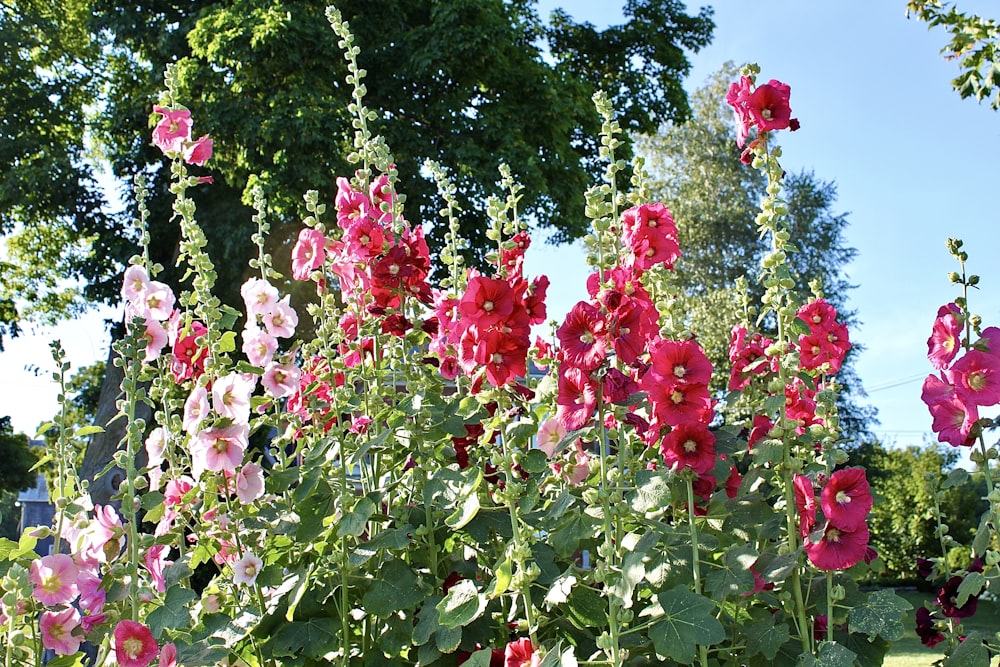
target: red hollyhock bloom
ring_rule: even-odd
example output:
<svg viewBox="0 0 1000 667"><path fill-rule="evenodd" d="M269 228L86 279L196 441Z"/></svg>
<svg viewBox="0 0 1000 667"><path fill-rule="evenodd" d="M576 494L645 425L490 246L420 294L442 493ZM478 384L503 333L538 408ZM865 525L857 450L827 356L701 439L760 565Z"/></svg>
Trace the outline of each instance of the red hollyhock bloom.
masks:
<svg viewBox="0 0 1000 667"><path fill-rule="evenodd" d="M671 384L701 384L706 385L710 382L713 368L711 363L698 343L693 340L673 341L657 339L649 346L650 358L653 369L661 375L663 379Z"/></svg>
<svg viewBox="0 0 1000 667"><path fill-rule="evenodd" d="M632 364L645 352L647 340L656 333L655 321L649 312L640 301L623 296L618 307L610 315L609 338L616 355L625 364Z"/></svg>
<svg viewBox="0 0 1000 667"><path fill-rule="evenodd" d="M487 379L493 386L498 387L505 385L527 374L526 363L528 348L528 342L526 338L522 341L517 338L495 331L489 331L482 335L475 349L475 360L481 366L485 366Z"/></svg>
<svg viewBox="0 0 1000 667"><path fill-rule="evenodd" d="M597 307L587 302L579 301L567 315L565 320L556 333L561 345L560 353L565 364L586 370L593 370L603 362L606 357L606 342L607 326L603 315Z"/></svg>
<svg viewBox="0 0 1000 667"><path fill-rule="evenodd" d="M335 200L338 224L345 230L358 220L369 217L373 213L371 203L367 195L353 189L348 179L339 176L337 180L338 190Z"/></svg>
<svg viewBox="0 0 1000 667"><path fill-rule="evenodd" d="M713 406L707 386L703 384L671 384L654 370L650 370L641 378L640 388L648 393L656 419L673 427L685 422L710 422L713 415Z"/></svg>
<svg viewBox="0 0 1000 667"><path fill-rule="evenodd" d="M936 629L935 622L931 614L930 610L925 607L919 607L916 612L916 625L915 630L922 643L929 648L934 648L945 639L945 635Z"/></svg>
<svg viewBox="0 0 1000 667"><path fill-rule="evenodd" d="M767 416L761 415L756 415L753 419L750 433L748 439L748 452L759 442L765 438L773 427L773 424Z"/></svg>
<svg viewBox="0 0 1000 667"><path fill-rule="evenodd" d="M505 658L504 667L535 667L540 664L540 657L536 654L529 638L521 638L507 644L505 651Z"/></svg>
<svg viewBox="0 0 1000 667"><path fill-rule="evenodd" d="M596 386L587 373L579 368L562 364L559 369L556 418L570 431L581 428L590 418L596 408Z"/></svg>
<svg viewBox="0 0 1000 667"><path fill-rule="evenodd" d="M118 663L121 667L147 667L158 655L159 647L149 628L140 623L129 620L123 620L118 623L113 632L115 648L115 656Z"/></svg>
<svg viewBox="0 0 1000 667"><path fill-rule="evenodd" d="M854 531L864 523L873 503L872 497L864 468L853 467L839 470L833 473L821 493L820 504L826 519L841 530Z"/></svg>
<svg viewBox="0 0 1000 667"><path fill-rule="evenodd" d="M737 129L737 142L740 149L744 146L752 121L748 111L747 105L753 83L748 76L741 76L739 81L731 83L726 96L726 103L733 107Z"/></svg>
<svg viewBox="0 0 1000 667"><path fill-rule="evenodd" d="M657 265L663 264L672 271L674 263L681 255L679 244L675 236L664 235L653 229L640 229L628 243L632 256L632 266L639 271L645 271Z"/></svg>
<svg viewBox="0 0 1000 667"><path fill-rule="evenodd" d="M207 348L199 347L196 340L207 333L207 328L201 323L196 321L191 323L188 334L177 339L173 346L173 355L171 360L170 369L176 382L181 382L188 379L200 377L204 371L204 366L207 353Z"/></svg>
<svg viewBox="0 0 1000 667"><path fill-rule="evenodd" d="M470 279L465 293L459 303L458 310L461 316L468 319L474 325L482 329L489 327L508 317L514 311L514 294L508 281L480 276L476 276Z"/></svg>
<svg viewBox="0 0 1000 667"><path fill-rule="evenodd" d="M836 310L833 306L823 299L816 299L800 307L795 316L807 324L811 333L816 333L822 331L826 331L837 324L836 319L837 314Z"/></svg>
<svg viewBox="0 0 1000 667"><path fill-rule="evenodd" d="M759 85L749 96L747 100L747 111L760 132L787 129L791 121L789 103L790 89L788 85L773 79L766 84Z"/></svg>
<svg viewBox="0 0 1000 667"><path fill-rule="evenodd" d="M804 547L811 563L819 569L830 571L848 569L864 559L867 550L870 537L868 526L864 523L856 531L848 531L836 528L829 521L822 537L818 542L814 542L810 539L806 540Z"/></svg>
<svg viewBox="0 0 1000 667"><path fill-rule="evenodd" d="M804 538L811 532L815 524L816 512L815 490L810 478L796 473L793 479L794 497L799 516L799 528L800 536Z"/></svg>
<svg viewBox="0 0 1000 667"><path fill-rule="evenodd" d="M544 323L547 316L547 311L545 302L547 290L550 282L546 275L542 275L535 278L524 296L523 302L524 308L528 315L530 325L540 324Z"/></svg>
<svg viewBox="0 0 1000 667"><path fill-rule="evenodd" d="M672 429L662 440L660 450L668 467L689 468L699 474L707 473L714 468L716 459L715 450L715 435L703 424L695 422L685 422Z"/></svg>

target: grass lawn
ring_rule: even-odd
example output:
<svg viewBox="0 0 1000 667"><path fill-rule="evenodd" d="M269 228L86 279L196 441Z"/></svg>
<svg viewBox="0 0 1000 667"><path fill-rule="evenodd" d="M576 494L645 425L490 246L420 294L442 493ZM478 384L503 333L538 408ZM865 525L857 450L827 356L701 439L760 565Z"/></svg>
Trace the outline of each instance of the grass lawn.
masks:
<svg viewBox="0 0 1000 667"><path fill-rule="evenodd" d="M929 667L944 655L936 649L928 649L921 643L914 630L915 624L915 611L927 600L932 599L933 593L923 593L913 590L896 590L897 594L910 602L913 607L904 617L903 624L906 633L903 638L893 643L892 647L884 663L884 667ZM973 617L964 621L963 626L966 630L978 630L991 633L1000 630L1000 605L994 602L981 600ZM995 660L992 664L997 665L999 661Z"/></svg>

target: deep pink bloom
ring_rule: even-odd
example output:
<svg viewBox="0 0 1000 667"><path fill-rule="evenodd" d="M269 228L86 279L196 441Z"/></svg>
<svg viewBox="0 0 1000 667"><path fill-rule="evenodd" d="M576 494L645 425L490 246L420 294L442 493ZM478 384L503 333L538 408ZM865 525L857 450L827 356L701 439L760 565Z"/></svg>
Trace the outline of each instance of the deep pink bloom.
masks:
<svg viewBox="0 0 1000 667"><path fill-rule="evenodd" d="M663 423L673 426L686 422L694 422L709 423L714 413L711 397L706 385L702 384L669 383L654 370L646 373L640 381L640 389L647 392L656 418Z"/></svg>
<svg viewBox="0 0 1000 667"><path fill-rule="evenodd" d="M579 429L589 420L596 408L597 401L596 396L597 387L586 372L579 368L563 364L559 368L556 418L563 424L568 431Z"/></svg>
<svg viewBox="0 0 1000 667"><path fill-rule="evenodd" d="M561 353L564 363L588 371L594 369L602 363L606 357L606 341L607 324L601 312L596 306L584 301L579 301L573 307L556 333L561 345Z"/></svg>
<svg viewBox="0 0 1000 667"><path fill-rule="evenodd" d="M945 376L952 384L964 402L980 406L991 406L1000 403L1000 350L993 352L984 352L973 348L955 362L949 370L944 371Z"/></svg>
<svg viewBox="0 0 1000 667"><path fill-rule="evenodd" d="M793 479L794 497L799 516L799 528L800 536L804 538L811 532L815 524L816 516L816 503L814 486L810 478L800 474L795 474Z"/></svg>
<svg viewBox="0 0 1000 667"><path fill-rule="evenodd" d="M867 551L870 534L867 524L862 524L854 531L841 530L828 523L821 539L817 542L807 539L804 546L809 559L817 569L830 571L848 569L864 559Z"/></svg>
<svg viewBox="0 0 1000 667"><path fill-rule="evenodd" d="M463 318L467 318L470 323L482 329L486 329L511 315L514 309L514 294L509 283L504 280L489 278L482 276L476 276L470 279L465 293L459 302L458 311Z"/></svg>
<svg viewBox="0 0 1000 667"><path fill-rule="evenodd" d="M185 145L183 153L183 158L186 163L195 165L202 166L212 157L213 151L213 141L208 135L204 135L196 140Z"/></svg>
<svg viewBox="0 0 1000 667"><path fill-rule="evenodd" d="M181 153L185 142L190 139L192 123L189 110L183 109L173 110L160 106L154 106L153 111L163 116L152 132L153 143L165 154L172 157L171 153Z"/></svg>
<svg viewBox="0 0 1000 667"><path fill-rule="evenodd" d="M354 189L349 180L343 177L337 177L338 190L335 200L337 212L338 225L343 229L347 229L361 219L369 217L372 213L372 205L367 195Z"/></svg>
<svg viewBox="0 0 1000 667"><path fill-rule="evenodd" d="M660 450L668 467L689 468L699 474L709 473L714 467L716 459L715 450L715 436L706 425L696 422L685 422L673 428L662 440Z"/></svg>
<svg viewBox="0 0 1000 667"><path fill-rule="evenodd" d="M73 601L78 595L77 579L79 574L79 569L70 555L60 554L51 554L32 561L30 568L29 580L34 586L32 593L33 597L41 603L47 605L54 605L67 604Z"/></svg>
<svg viewBox="0 0 1000 667"><path fill-rule="evenodd" d="M750 95L747 101L747 111L760 132L785 129L789 127L791 110L789 105L790 89L788 85L772 79L768 83L758 86Z"/></svg>
<svg viewBox="0 0 1000 667"><path fill-rule="evenodd" d="M165 592L166 588L164 576L164 569L173 562L168 559L170 550L170 547L166 545L154 545L147 550L144 559L144 566L150 574L155 589L159 592Z"/></svg>
<svg viewBox="0 0 1000 667"><path fill-rule="evenodd" d="M164 644L160 653L158 667L177 667L177 650L175 645L173 642Z"/></svg>
<svg viewBox="0 0 1000 667"><path fill-rule="evenodd" d="M79 627L81 618L78 610L71 606L59 611L46 611L42 613L39 623L43 647L52 650L58 655L71 655L77 652L83 639L82 634L74 634L74 630Z"/></svg>
<svg viewBox="0 0 1000 667"><path fill-rule="evenodd" d="M807 324L811 333L815 333L828 330L837 324L836 319L837 313L835 308L824 299L816 299L800 307L795 316Z"/></svg>
<svg viewBox="0 0 1000 667"><path fill-rule="evenodd" d="M115 628L113 632L115 656L120 667L147 667L157 656L160 650L157 643L148 627L140 623L129 620L121 620Z"/></svg>
<svg viewBox="0 0 1000 667"><path fill-rule="evenodd" d="M292 251L292 269L293 277L297 280L308 280L312 272L322 267L325 257L326 240L323 234L318 230L306 227L301 230L296 243Z"/></svg>
<svg viewBox="0 0 1000 667"><path fill-rule="evenodd" d="M964 325L962 313L956 304L950 303L940 307L932 327L932 332L927 341L928 351L928 358L935 370L944 370L956 356L961 346L960 341Z"/></svg>
<svg viewBox="0 0 1000 667"><path fill-rule="evenodd" d="M713 368L711 363L699 344L692 339L680 341L669 341L657 338L649 347L650 359L653 369L662 376L662 380L670 384L702 384L706 385L710 382Z"/></svg>
<svg viewBox="0 0 1000 667"><path fill-rule="evenodd" d="M537 667L540 663L540 657L536 654L533 646L529 638L521 638L507 644L504 654L504 667Z"/></svg>
<svg viewBox="0 0 1000 667"><path fill-rule="evenodd" d="M747 104L751 93L752 81L748 76L741 76L739 81L731 83L726 96L726 103L733 107L737 131L737 142L740 149L744 146L752 121L747 108Z"/></svg>
<svg viewBox="0 0 1000 667"><path fill-rule="evenodd" d="M962 399L951 385L933 375L929 375L924 381L921 398L928 407L932 417L932 430L938 434L938 440L956 446L972 446L974 439L974 428L979 418L977 406Z"/></svg>
<svg viewBox="0 0 1000 667"><path fill-rule="evenodd" d="M853 531L866 521L867 514L872 507L873 501L865 470L859 467L854 467L839 470L833 473L821 493L820 504L826 519L839 529L847 531Z"/></svg>

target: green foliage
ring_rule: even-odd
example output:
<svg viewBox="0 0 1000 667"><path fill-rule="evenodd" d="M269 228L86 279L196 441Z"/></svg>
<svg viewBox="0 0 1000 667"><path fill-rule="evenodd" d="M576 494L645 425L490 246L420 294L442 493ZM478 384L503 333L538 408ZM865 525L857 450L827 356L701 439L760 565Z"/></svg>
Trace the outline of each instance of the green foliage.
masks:
<svg viewBox="0 0 1000 667"><path fill-rule="evenodd" d="M31 470L37 460L35 453L31 450L28 436L24 434L15 434L9 416L0 417L0 461L4 461L0 468L0 491L13 492L23 491L33 486L37 479L37 474Z"/></svg>
<svg viewBox="0 0 1000 667"><path fill-rule="evenodd" d="M950 42L941 51L946 59L957 60L962 71L951 83L963 99L973 96L980 102L987 99L994 110L1000 109L1000 26L995 20L959 11L958 6L948 2L943 3L939 0L910 0L907 5L907 16L911 11L921 20L927 22L930 29L941 26L951 35Z"/></svg>

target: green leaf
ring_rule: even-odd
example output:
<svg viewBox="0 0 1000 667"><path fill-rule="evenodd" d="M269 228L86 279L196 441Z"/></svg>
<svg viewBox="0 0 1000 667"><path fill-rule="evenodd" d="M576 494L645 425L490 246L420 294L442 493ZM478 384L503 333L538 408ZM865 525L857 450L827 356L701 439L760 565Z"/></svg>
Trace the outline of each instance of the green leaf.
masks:
<svg viewBox="0 0 1000 667"><path fill-rule="evenodd" d="M527 452L519 461L522 468L529 473L539 473L548 469L549 464L547 455L542 451L538 449L532 449Z"/></svg>
<svg viewBox="0 0 1000 667"><path fill-rule="evenodd" d="M158 506L164 502L164 496L161 492L151 491L144 494L141 498L140 506L144 510L148 511Z"/></svg>
<svg viewBox="0 0 1000 667"><path fill-rule="evenodd" d="M50 430L56 427L56 423L49 421L51 422L46 422L39 426L35 434L33 439L42 439L42 436Z"/></svg>
<svg viewBox="0 0 1000 667"><path fill-rule="evenodd" d="M362 534L365 530L368 520L377 508L374 502L367 497L363 497L357 503L352 511L344 516L339 523L337 533L338 538L349 537L347 536L356 537Z"/></svg>
<svg viewBox="0 0 1000 667"><path fill-rule="evenodd" d="M445 597L437 606L439 621L445 628L454 628L466 625L480 616L487 607L487 598L479 592L474 582L468 579L464 579L450 587Z"/></svg>
<svg viewBox="0 0 1000 667"><path fill-rule="evenodd" d="M912 605L904 599L896 595L892 589L883 589L869 593L864 604L850 609L848 629L852 633L859 632L867 635L872 638L881 637L889 641L894 641L902 638L904 633L902 619L904 612L912 609Z"/></svg>
<svg viewBox="0 0 1000 667"><path fill-rule="evenodd" d="M439 619L439 613L437 609L437 605L443 598L435 596L427 599L420 609L417 613L417 622L413 632L413 641L414 645L421 646L427 643L441 626Z"/></svg>
<svg viewBox="0 0 1000 667"><path fill-rule="evenodd" d="M950 657L943 662L943 667L989 667L991 663L989 651L983 643L984 635L977 631L970 633L962 643L958 645Z"/></svg>
<svg viewBox="0 0 1000 667"><path fill-rule="evenodd" d="M468 523L474 519L480 508L480 505L477 490L483 479L483 472L479 468L475 477L467 484L462 487L458 501L460 503L457 509L450 515L445 520L446 525L455 530L465 527Z"/></svg>
<svg viewBox="0 0 1000 667"><path fill-rule="evenodd" d="M218 345L219 347L219 351L223 353L232 352L236 350L236 332L232 331L227 331L220 336Z"/></svg>
<svg viewBox="0 0 1000 667"><path fill-rule="evenodd" d="M710 600L687 589L686 585L681 584L671 590L656 596L664 615L663 619L652 625L649 630L657 654L685 664L689 663L694 656L698 646L708 646L722 641L725 637L725 630L713 614L716 605Z"/></svg>
<svg viewBox="0 0 1000 667"><path fill-rule="evenodd" d="M752 592L754 585L754 577L750 568L756 561L759 553L751 546L745 545L732 548L726 553L725 564L721 567L712 571L706 579L706 591L712 594L713 599L720 600L728 596Z"/></svg>
<svg viewBox="0 0 1000 667"><path fill-rule="evenodd" d="M631 499L632 508L637 512L644 513L661 509L668 506L671 501L671 492L666 476L655 471L642 470L636 473L636 490Z"/></svg>
<svg viewBox="0 0 1000 667"><path fill-rule="evenodd" d="M969 479L969 473L965 468L959 467L954 467L942 482L940 487L942 490L963 484Z"/></svg>
<svg viewBox="0 0 1000 667"><path fill-rule="evenodd" d="M494 579L487 588L485 592L487 599L494 599L505 593L509 588L512 578L512 564L509 558L505 557L494 569Z"/></svg>
<svg viewBox="0 0 1000 667"><path fill-rule="evenodd" d="M306 621L281 624L269 643L273 653L277 657L300 657L304 655L312 657L319 657L339 646L338 633L340 625L339 620L328 617L315 617Z"/></svg>
<svg viewBox="0 0 1000 667"><path fill-rule="evenodd" d="M492 656L492 649L482 649L472 653L470 657L462 664L469 667L490 667Z"/></svg>
<svg viewBox="0 0 1000 667"><path fill-rule="evenodd" d="M979 572L968 572L957 589L956 605L961 608L967 603L970 596L978 595L983 589L987 582L983 574Z"/></svg>
<svg viewBox="0 0 1000 667"><path fill-rule="evenodd" d="M364 441L349 459L349 465L353 467L359 464L373 447L380 446L384 444L392 434L396 432L390 429L382 430L376 437Z"/></svg>
<svg viewBox="0 0 1000 667"><path fill-rule="evenodd" d="M635 586L639 584L645 576L645 568L643 563L644 553L640 552L629 552L624 556L620 574L619 573L612 579L613 583L608 588L609 595L617 597L623 608L628 609L632 607L633 602L632 598Z"/></svg>
<svg viewBox="0 0 1000 667"><path fill-rule="evenodd" d="M589 519L575 513L570 520L549 534L548 541L551 547L562 557L569 557L578 549L580 541L589 537L592 531L592 525Z"/></svg>
<svg viewBox="0 0 1000 667"><path fill-rule="evenodd" d="M387 563L382 569L378 577L363 597L364 607L372 614L383 617L402 610L411 610L425 597L419 586L419 581L415 573L404 563L398 560L394 560Z"/></svg>
<svg viewBox="0 0 1000 667"><path fill-rule="evenodd" d="M146 622L154 637L161 638L165 629L172 629L185 626L190 623L191 611L185 606L199 596L192 590L178 586L173 586L166 591L163 606L157 608L148 615Z"/></svg>
<svg viewBox="0 0 1000 667"><path fill-rule="evenodd" d="M798 335L808 335L812 332L808 324L808 323L797 317L792 320L791 325L792 332Z"/></svg>
<svg viewBox="0 0 1000 667"><path fill-rule="evenodd" d="M100 426L96 425L87 425L89 426L84 426L74 432L74 438L80 438L88 436L93 434L100 433L104 433L104 428Z"/></svg>
<svg viewBox="0 0 1000 667"><path fill-rule="evenodd" d="M800 658L797 667L854 667L855 664L856 654L837 642L826 642L822 644L818 657L814 657L808 654L803 654Z"/></svg>
<svg viewBox="0 0 1000 667"><path fill-rule="evenodd" d="M750 624L745 627L745 633L747 637L747 656L761 654L766 658L773 661L783 644L789 640L790 634L788 626L784 623L776 624L774 615L768 614L761 620Z"/></svg>
<svg viewBox="0 0 1000 667"><path fill-rule="evenodd" d="M81 653L76 653L72 655L65 655L57 656L45 662L46 667L83 667L84 663L85 654Z"/></svg>
<svg viewBox="0 0 1000 667"><path fill-rule="evenodd" d="M574 587L566 605L566 613L571 623L577 627L584 630L603 626L607 621L607 604L599 594L588 586L579 585Z"/></svg>

